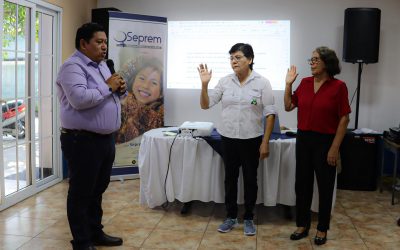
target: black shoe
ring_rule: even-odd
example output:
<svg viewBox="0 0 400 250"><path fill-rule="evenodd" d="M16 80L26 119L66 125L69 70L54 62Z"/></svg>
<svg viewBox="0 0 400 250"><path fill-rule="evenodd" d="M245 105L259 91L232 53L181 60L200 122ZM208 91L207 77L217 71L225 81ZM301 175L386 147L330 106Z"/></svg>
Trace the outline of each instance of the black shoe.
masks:
<svg viewBox="0 0 400 250"><path fill-rule="evenodd" d="M315 236L314 241L315 244L318 245L322 245L326 243L327 239L327 232L325 232L325 236L323 237L321 237Z"/></svg>
<svg viewBox="0 0 400 250"><path fill-rule="evenodd" d="M72 248L74 250L96 250L96 247L90 244L77 244L73 241L75 240L71 240Z"/></svg>
<svg viewBox="0 0 400 250"><path fill-rule="evenodd" d="M96 250L97 248L95 246L91 245L83 247L76 246L73 246L73 250Z"/></svg>
<svg viewBox="0 0 400 250"><path fill-rule="evenodd" d="M305 228L303 232L300 233L296 232L295 232L290 235L290 239L293 240L299 240L308 236L309 228Z"/></svg>
<svg viewBox="0 0 400 250"><path fill-rule="evenodd" d="M123 244L123 242L122 238L116 237L111 236L104 233L92 239L93 244L96 246L119 246Z"/></svg>
<svg viewBox="0 0 400 250"><path fill-rule="evenodd" d="M79 248L74 247L73 250L97 250L97 248L95 246L91 245L90 246L82 247L77 247Z"/></svg>

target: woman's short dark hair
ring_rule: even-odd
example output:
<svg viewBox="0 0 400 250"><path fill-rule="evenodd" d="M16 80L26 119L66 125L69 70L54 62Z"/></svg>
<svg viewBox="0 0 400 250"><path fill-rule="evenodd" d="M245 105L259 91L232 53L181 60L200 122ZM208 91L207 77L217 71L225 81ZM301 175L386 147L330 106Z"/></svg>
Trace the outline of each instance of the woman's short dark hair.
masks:
<svg viewBox="0 0 400 250"><path fill-rule="evenodd" d="M324 46L322 46L315 49L315 50L319 55L321 59L325 64L327 73L328 73L330 77L332 77L340 73L341 71L339 60L334 50Z"/></svg>
<svg viewBox="0 0 400 250"><path fill-rule="evenodd" d="M233 45L231 49L229 50L229 54L232 54L238 51L241 51L247 59L252 59L252 63L248 65L251 70L253 70L254 58L254 54L252 46L249 44L242 43L238 43L234 45Z"/></svg>
<svg viewBox="0 0 400 250"><path fill-rule="evenodd" d="M94 33L99 32L105 32L105 29L100 24L94 23L85 23L87 24L83 24L77 31L75 41L75 47L78 51L80 48L80 40L83 39L88 43L90 42L90 40L94 35Z"/></svg>

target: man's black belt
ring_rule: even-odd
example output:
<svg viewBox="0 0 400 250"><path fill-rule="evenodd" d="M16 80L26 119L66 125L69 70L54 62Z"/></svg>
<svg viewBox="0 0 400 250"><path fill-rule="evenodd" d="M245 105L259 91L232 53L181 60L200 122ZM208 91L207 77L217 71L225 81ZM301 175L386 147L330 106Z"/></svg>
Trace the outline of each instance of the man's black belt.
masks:
<svg viewBox="0 0 400 250"><path fill-rule="evenodd" d="M109 136L112 134L100 134L98 133L85 130L69 129L64 128L60 128L61 133L68 134L78 135L90 137L102 137Z"/></svg>

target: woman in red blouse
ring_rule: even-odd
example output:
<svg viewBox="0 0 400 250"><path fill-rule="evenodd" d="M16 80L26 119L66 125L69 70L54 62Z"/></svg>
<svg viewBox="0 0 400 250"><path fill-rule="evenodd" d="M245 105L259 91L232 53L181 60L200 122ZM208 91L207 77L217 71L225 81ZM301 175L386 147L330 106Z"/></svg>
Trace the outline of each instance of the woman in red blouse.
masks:
<svg viewBox="0 0 400 250"><path fill-rule="evenodd" d="M298 240L308 236L311 220L310 211L313 193L314 171L316 176L319 193L319 208L317 232L313 242L318 245L325 244L327 239L327 231L329 227L334 187L336 175L336 166L339 156L339 148L346 132L351 110L349 105L347 88L344 82L333 77L340 72L339 61L334 51L326 47L317 47L309 60L312 76L304 78L292 95L292 86L298 75L295 65L287 71L284 101L286 111L291 111L298 107L298 129L296 141L296 181L295 185L296 197L296 220L297 230L289 237L293 240Z"/></svg>

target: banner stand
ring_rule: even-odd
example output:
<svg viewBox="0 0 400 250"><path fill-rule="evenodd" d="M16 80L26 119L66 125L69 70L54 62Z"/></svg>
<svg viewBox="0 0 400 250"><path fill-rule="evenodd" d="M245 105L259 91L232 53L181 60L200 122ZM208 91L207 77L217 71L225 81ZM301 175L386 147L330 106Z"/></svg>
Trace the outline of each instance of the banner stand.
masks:
<svg viewBox="0 0 400 250"><path fill-rule="evenodd" d="M114 67L118 74L123 77L127 86L127 95L121 102L121 128L117 132L115 137L116 141L116 154L111 176L111 180L119 180L139 178L138 159L141 138L144 133L152 129L164 126L164 96L163 91L166 80L165 67L166 63L167 43L167 18L119 12L113 11L109 11L109 15L108 58L114 60Z"/></svg>

